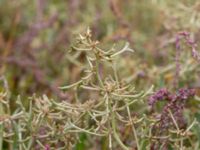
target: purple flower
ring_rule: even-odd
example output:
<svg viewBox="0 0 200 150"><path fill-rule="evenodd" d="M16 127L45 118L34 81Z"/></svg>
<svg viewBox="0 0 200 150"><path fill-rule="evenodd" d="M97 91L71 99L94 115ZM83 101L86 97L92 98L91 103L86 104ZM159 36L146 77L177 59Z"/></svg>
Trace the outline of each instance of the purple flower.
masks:
<svg viewBox="0 0 200 150"><path fill-rule="evenodd" d="M45 146L45 150L50 150L50 147L47 143Z"/></svg>
<svg viewBox="0 0 200 150"><path fill-rule="evenodd" d="M185 31L183 31L178 34L181 35L185 37L189 36L190 35L189 32Z"/></svg>
<svg viewBox="0 0 200 150"><path fill-rule="evenodd" d="M179 89L176 95L178 97L175 99L183 100L187 100L189 98L194 96L195 94L195 90L194 89L182 88L183 89Z"/></svg>
<svg viewBox="0 0 200 150"><path fill-rule="evenodd" d="M149 105L153 107L155 103L159 101L160 100L167 100L167 102L164 106L161 113L159 115L158 122L154 125L153 130L153 134L156 136L162 136L167 134L169 130L167 129L172 128L176 127L175 126L170 113L172 113L173 116L176 121L179 128L185 128L186 124L186 122L183 115L183 112L186 101L187 100L195 95L195 89L181 88L176 93L172 94L166 89L161 89L154 93L148 100ZM164 141L162 139L158 139L157 144L165 142L163 143L167 144L168 140ZM153 143L152 146L156 144L154 143Z"/></svg>
<svg viewBox="0 0 200 150"><path fill-rule="evenodd" d="M174 81L174 87L176 88L178 86L179 74L181 68L180 67L180 57L182 49L181 50L180 40L182 40L183 39L187 45L191 48L191 53L192 57L200 63L200 55L196 49L197 45L194 39L192 38L191 37L189 32L183 31L184 32L179 32L176 36L175 44L176 50L175 62L176 64L176 69Z"/></svg>
<svg viewBox="0 0 200 150"><path fill-rule="evenodd" d="M161 89L156 92L151 96L149 97L148 102L149 105L152 106L158 101L162 100L173 101L186 100L195 95L195 91L194 89L182 88L178 90L175 94L170 93L166 88L163 88Z"/></svg>
<svg viewBox="0 0 200 150"><path fill-rule="evenodd" d="M151 96L150 96L148 100L148 104L152 106L158 101L163 100L170 100L168 99L172 96L171 95L167 89L163 88L161 89L155 93Z"/></svg>

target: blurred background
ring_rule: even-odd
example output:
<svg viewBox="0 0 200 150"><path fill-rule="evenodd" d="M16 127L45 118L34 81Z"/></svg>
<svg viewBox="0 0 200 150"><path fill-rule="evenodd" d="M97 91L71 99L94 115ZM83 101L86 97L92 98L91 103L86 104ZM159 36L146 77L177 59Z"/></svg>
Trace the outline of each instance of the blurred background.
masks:
<svg viewBox="0 0 200 150"><path fill-rule="evenodd" d="M139 88L149 88L152 83L158 86L167 85L172 85L174 72L175 38L176 34L181 31L189 31L198 44L200 37L200 2L197 0L182 0L176 1L168 0L31 0L0 0L0 75L6 78L8 85L14 96L18 95L27 96L33 93L40 94L44 93L49 96L61 99L70 98L69 94L61 92L57 87L75 82L79 79L82 71L79 66L71 62L68 51L76 35L85 31L89 26L93 34L93 38L102 42L103 47L111 46L115 42L119 48L127 40L136 53L129 55L122 55L127 58L119 61L118 68L122 76L127 77ZM192 70L197 67L191 57L190 52L186 50L182 57L183 62L182 65L187 68L183 71L182 84L192 83L199 79L199 71L194 73ZM192 67L193 65L193 69L188 69Z"/></svg>

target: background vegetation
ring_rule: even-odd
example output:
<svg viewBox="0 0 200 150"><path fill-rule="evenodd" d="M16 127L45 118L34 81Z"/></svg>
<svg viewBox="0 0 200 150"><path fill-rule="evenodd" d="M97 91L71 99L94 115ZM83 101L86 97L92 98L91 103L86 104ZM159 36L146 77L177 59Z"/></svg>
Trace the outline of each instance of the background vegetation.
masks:
<svg viewBox="0 0 200 150"><path fill-rule="evenodd" d="M163 0L52 0L0 0L0 92L0 149L73 149L79 150L96 149L159 149L200 149L200 113L199 109L200 81L200 54L199 48L200 30L200 2L196 0L181 0L177 1ZM162 115L167 115L170 123L166 128L162 126ZM178 116L174 110L174 108L180 106ZM150 104L152 99L156 102L155 106ZM160 131L155 131L155 126ZM184 119L182 123L179 118Z"/></svg>

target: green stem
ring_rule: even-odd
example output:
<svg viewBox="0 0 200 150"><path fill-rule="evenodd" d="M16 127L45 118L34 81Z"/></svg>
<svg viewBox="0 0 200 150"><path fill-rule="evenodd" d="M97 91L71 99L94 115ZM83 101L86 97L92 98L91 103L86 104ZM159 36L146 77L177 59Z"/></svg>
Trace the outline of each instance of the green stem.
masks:
<svg viewBox="0 0 200 150"><path fill-rule="evenodd" d="M129 118L130 121L132 126L132 130L134 135L137 147L137 150L140 150L140 148L137 135L135 127L133 122L131 118L129 106L127 104L127 110Z"/></svg>
<svg viewBox="0 0 200 150"><path fill-rule="evenodd" d="M120 139L117 132L116 128L115 115L114 111L113 111L111 106L111 102L110 101L108 102L109 106L109 110L111 113L111 117L112 121L111 121L113 133L113 135L115 139L121 147L122 148L125 150L130 150L130 148L129 148L125 145L123 143Z"/></svg>
<svg viewBox="0 0 200 150"><path fill-rule="evenodd" d="M32 136L31 136L29 141L27 150L31 150L32 145L34 140Z"/></svg>
<svg viewBox="0 0 200 150"><path fill-rule="evenodd" d="M96 75L98 80L101 87L105 87L103 85L103 83L100 76L99 71L99 61L97 57L96 63L96 67L95 65L96 69L95 67L96 71Z"/></svg>

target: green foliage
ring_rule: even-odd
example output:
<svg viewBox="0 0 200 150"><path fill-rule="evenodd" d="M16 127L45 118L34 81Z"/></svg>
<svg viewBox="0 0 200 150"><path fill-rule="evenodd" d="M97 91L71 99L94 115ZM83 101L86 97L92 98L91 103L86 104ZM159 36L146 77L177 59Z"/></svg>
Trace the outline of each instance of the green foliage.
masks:
<svg viewBox="0 0 200 150"><path fill-rule="evenodd" d="M103 0L99 1L89 0L70 0L66 1L50 0L37 0L33 1L25 0L12 1L0 0L0 104L0 150L10 150L17 149L21 150L58 149L80 150L95 149L105 150L110 149L135 149L139 150L154 149L167 149L196 150L200 149L200 128L199 93L200 81L199 77L200 69L198 59L200 60L199 43L200 36L199 32L200 22L199 12L200 4L198 0L183 0L177 1L155 0ZM190 99L184 106L182 114L186 123L184 127L180 128L173 111L167 110L172 125L164 132L159 128L160 137L155 130L163 113L163 109L168 102L158 102L152 110L148 104L148 99L157 89L166 88L173 93L183 87L194 88L196 92L195 97ZM159 147L153 148L155 142ZM89 25L90 29L83 33Z"/></svg>

